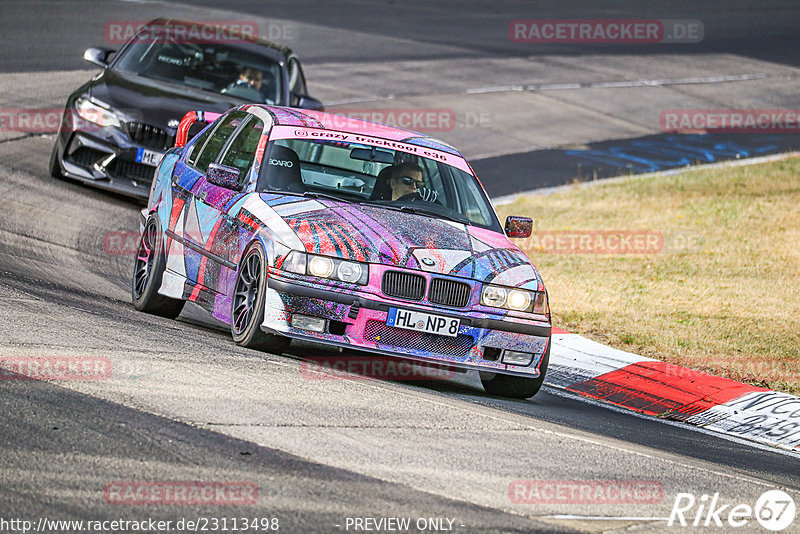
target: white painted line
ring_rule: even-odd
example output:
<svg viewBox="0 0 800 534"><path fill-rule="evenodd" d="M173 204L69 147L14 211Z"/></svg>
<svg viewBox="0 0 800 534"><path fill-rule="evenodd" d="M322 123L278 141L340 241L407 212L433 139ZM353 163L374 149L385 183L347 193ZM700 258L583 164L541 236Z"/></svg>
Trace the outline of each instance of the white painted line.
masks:
<svg viewBox="0 0 800 534"><path fill-rule="evenodd" d="M394 94L384 96L376 95L363 98L357 98L345 99L333 101L328 101L325 106L327 107L346 105L361 103L378 102L386 100L392 100L396 98ZM335 110L329 111L335 113Z"/></svg>
<svg viewBox="0 0 800 534"><path fill-rule="evenodd" d="M464 92L467 94L481 94L498 92L519 91L523 91L526 89L525 86L519 85L511 85L507 86L500 86L468 89Z"/></svg>
<svg viewBox="0 0 800 534"><path fill-rule="evenodd" d="M737 75L667 79L612 80L603 82L565 82L536 84L492 86L465 89L464 94L485 94L507 92L519 92L526 91L530 92L545 91L575 90L590 88L615 88L699 84L710 84L773 78L777 77L762 73ZM331 107L345 105L394 100L400 97L407 97L420 96L419 93L375 95L330 101L325 105ZM780 79L787 79L785 75Z"/></svg>
<svg viewBox="0 0 800 534"><path fill-rule="evenodd" d="M765 73L756 73L738 75L660 79L612 80L600 82L571 82L536 84L521 86L516 85L488 87L468 89L466 94L478 94L509 91L522 91L573 90L587 88L629 88L655 86L686 85L691 84L713 84L764 79L775 77Z"/></svg>
<svg viewBox="0 0 800 534"><path fill-rule="evenodd" d="M551 519L576 520L597 520L620 521L668 521L669 517L646 517L624 516L620 516L616 517L612 516L589 516L562 514L558 514L554 515L544 515L539 517Z"/></svg>
<svg viewBox="0 0 800 534"><path fill-rule="evenodd" d="M553 84L529 85L524 88L530 91L543 90L570 90L579 89L585 86L580 83L551 83Z"/></svg>

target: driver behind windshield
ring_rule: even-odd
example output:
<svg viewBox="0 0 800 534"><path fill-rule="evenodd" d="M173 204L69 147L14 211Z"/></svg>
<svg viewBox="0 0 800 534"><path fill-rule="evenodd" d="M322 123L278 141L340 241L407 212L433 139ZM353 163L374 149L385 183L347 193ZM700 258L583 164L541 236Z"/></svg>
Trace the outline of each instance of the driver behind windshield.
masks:
<svg viewBox="0 0 800 534"><path fill-rule="evenodd" d="M259 102L264 102L265 98L262 94L261 90L263 82L263 75L262 71L250 67L246 67L240 71L238 79L220 92L227 94L243 99Z"/></svg>
<svg viewBox="0 0 800 534"><path fill-rule="evenodd" d="M423 170L420 166L409 162L393 166L389 183L392 195L391 200L394 201L410 195L417 195L427 202L435 202L437 197L437 193L431 189L426 188L423 179Z"/></svg>
<svg viewBox="0 0 800 534"><path fill-rule="evenodd" d="M246 88L251 88L255 90L260 90L262 85L262 75L261 71L253 68L247 67L240 71L238 79L226 88L223 92L231 92L231 90L239 87Z"/></svg>

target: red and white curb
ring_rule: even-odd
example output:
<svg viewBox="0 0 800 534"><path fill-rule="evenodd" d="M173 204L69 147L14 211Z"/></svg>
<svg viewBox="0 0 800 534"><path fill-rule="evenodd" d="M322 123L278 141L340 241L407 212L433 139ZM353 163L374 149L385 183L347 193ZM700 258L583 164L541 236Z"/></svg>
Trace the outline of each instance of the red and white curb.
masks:
<svg viewBox="0 0 800 534"><path fill-rule="evenodd" d="M605 346L581 336L554 328L552 338L553 342L546 383L576 394L663 419L683 422L727 435L795 452L800 452L800 397L742 383Z"/></svg>

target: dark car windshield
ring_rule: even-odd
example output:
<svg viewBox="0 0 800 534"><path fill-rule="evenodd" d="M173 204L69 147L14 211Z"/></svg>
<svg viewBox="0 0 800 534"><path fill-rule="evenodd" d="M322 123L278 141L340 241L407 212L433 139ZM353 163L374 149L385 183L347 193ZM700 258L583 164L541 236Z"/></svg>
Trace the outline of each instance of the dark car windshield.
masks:
<svg viewBox="0 0 800 534"><path fill-rule="evenodd" d="M460 169L436 160L401 151L348 142L295 139L278 139L268 143L259 180L259 191L270 191L378 205L391 209L475 225L502 232L500 224L482 188L475 177Z"/></svg>
<svg viewBox="0 0 800 534"><path fill-rule="evenodd" d="M148 40L131 44L114 65L115 69L153 79L176 83L211 92L226 94L252 102L278 104L281 92L281 66L271 58L231 44L221 43L191 43L160 40Z"/></svg>

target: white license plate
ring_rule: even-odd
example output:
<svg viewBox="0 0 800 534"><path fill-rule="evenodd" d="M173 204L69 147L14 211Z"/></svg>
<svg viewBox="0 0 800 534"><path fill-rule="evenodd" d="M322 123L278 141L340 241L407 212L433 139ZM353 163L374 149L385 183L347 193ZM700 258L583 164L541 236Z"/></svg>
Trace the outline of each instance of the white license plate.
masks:
<svg viewBox="0 0 800 534"><path fill-rule="evenodd" d="M137 162L156 167L160 162L163 156L164 155L160 152L139 148L137 151L136 160Z"/></svg>
<svg viewBox="0 0 800 534"><path fill-rule="evenodd" d="M454 337L457 337L460 324L460 319L431 314L393 308L390 308L387 318L386 324L394 327Z"/></svg>

